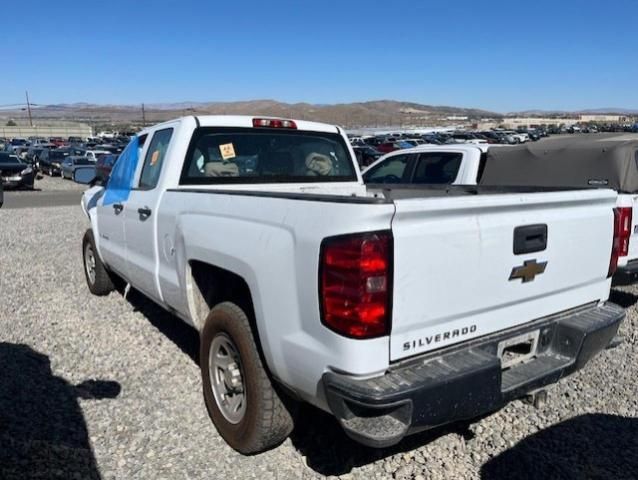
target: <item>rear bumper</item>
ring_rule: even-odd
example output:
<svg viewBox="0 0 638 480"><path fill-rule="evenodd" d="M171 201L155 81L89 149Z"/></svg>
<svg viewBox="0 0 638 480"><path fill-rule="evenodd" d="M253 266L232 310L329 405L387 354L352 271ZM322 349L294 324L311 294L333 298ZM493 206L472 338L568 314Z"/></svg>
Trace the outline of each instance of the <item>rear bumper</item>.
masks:
<svg viewBox="0 0 638 480"><path fill-rule="evenodd" d="M402 363L390 369L385 375L366 380L358 380L351 377L330 372L324 374L322 379L331 411L351 438L368 446L383 447L397 443L408 434L461 420L471 419L498 409L508 402L549 384L580 369L594 356L607 346L614 337L625 315L624 310L614 304L607 303L577 309L549 318L541 319L511 330L488 336ZM497 352L500 341L539 330L537 351L533 359L503 370Z"/></svg>

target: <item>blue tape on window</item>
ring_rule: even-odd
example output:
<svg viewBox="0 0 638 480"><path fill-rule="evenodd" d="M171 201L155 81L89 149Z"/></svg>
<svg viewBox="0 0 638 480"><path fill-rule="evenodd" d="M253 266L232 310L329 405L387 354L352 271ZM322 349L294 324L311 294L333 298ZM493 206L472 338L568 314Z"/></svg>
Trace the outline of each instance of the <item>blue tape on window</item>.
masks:
<svg viewBox="0 0 638 480"><path fill-rule="evenodd" d="M136 135L131 141L125 149L120 155L113 168L105 191L103 204L104 206L123 202L128 200L132 186L133 180L139 157L138 149L139 147L139 141Z"/></svg>

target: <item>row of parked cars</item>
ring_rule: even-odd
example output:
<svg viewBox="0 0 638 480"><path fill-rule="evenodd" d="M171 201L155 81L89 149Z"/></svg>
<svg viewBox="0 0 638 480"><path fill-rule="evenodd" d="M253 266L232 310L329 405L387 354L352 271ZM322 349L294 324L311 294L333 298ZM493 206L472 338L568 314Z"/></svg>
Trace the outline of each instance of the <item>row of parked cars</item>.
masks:
<svg viewBox="0 0 638 480"><path fill-rule="evenodd" d="M93 166L103 175L108 175L119 154L130 140L130 137L121 137L113 139L109 139L108 143L98 138L83 138L71 136L65 139L58 137L43 137L0 139L0 176L5 187L14 188L26 188L33 189L38 175L43 174L65 178L72 178L76 169Z"/></svg>
<svg viewBox="0 0 638 480"><path fill-rule="evenodd" d="M420 134L413 132L399 132L360 136L350 135L349 140L353 147L360 166L367 167L383 155L393 151L412 148L422 145L431 144L437 145L466 143L480 145L515 145L537 141L550 135L607 132L638 132L638 124L633 125L603 124L601 125L581 125L544 127L528 129L522 128L516 130L498 129L479 131L451 131Z"/></svg>
<svg viewBox="0 0 638 480"><path fill-rule="evenodd" d="M400 132L385 134L361 136L350 136L349 138L361 166L368 166L384 154L401 149L407 149L426 144L440 145L445 144L496 144L515 145L538 140L549 135L547 129L523 129L515 130L496 129L484 131L465 131L435 132L423 134L417 134L413 132Z"/></svg>
<svg viewBox="0 0 638 480"><path fill-rule="evenodd" d="M200 337L199 357L205 405L220 435L236 450L249 455L279 445L292 432L298 402L308 402L335 417L347 435L371 447L389 447L411 433L492 412L514 399L534 394L581 368L601 350L617 345L616 333L626 313L608 301L612 279L638 268L638 233L633 194L638 192L638 141L598 138L582 144L580 135L523 145L457 144L424 144L394 150L360 173L342 128L300 120L241 116L190 116L144 129L136 135L120 157L107 184L85 177L93 186L84 193L82 204L91 226L81 241L87 286L94 295L108 295L119 284L128 284L198 330ZM396 144L411 138L392 135Z"/></svg>

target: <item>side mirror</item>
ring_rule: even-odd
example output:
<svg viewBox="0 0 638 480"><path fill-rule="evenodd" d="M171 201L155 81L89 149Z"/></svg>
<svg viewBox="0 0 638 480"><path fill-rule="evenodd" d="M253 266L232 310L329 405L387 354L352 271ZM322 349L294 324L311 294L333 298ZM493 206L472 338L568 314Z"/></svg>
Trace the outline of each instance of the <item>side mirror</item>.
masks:
<svg viewBox="0 0 638 480"><path fill-rule="evenodd" d="M96 170L94 166L81 166L83 167L78 167L74 170L73 175L73 179L76 183L83 184L90 184L95 181L96 177Z"/></svg>

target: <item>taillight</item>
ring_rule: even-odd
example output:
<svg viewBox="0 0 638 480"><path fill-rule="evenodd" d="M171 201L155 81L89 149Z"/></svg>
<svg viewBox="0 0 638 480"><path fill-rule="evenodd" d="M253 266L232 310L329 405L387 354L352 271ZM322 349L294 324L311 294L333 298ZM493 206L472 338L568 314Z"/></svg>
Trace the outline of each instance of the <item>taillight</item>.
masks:
<svg viewBox="0 0 638 480"><path fill-rule="evenodd" d="M619 235L620 241L619 252L619 256L627 256L628 254L630 237L631 236L632 220L632 207L621 207L617 209L619 216Z"/></svg>
<svg viewBox="0 0 638 480"><path fill-rule="evenodd" d="M632 227L632 207L620 207L614 209L614 232L608 276L612 276L616 271L619 256L628 256L629 244Z"/></svg>
<svg viewBox="0 0 638 480"><path fill-rule="evenodd" d="M281 119L257 118L253 118L253 127L260 128L258 127L273 128L298 129L295 122L291 120Z"/></svg>
<svg viewBox="0 0 638 480"><path fill-rule="evenodd" d="M334 331L345 336L360 339L377 337L389 334L390 330L392 282L392 237L390 232L383 231L328 238L322 242L320 261L320 298L322 323Z"/></svg>

